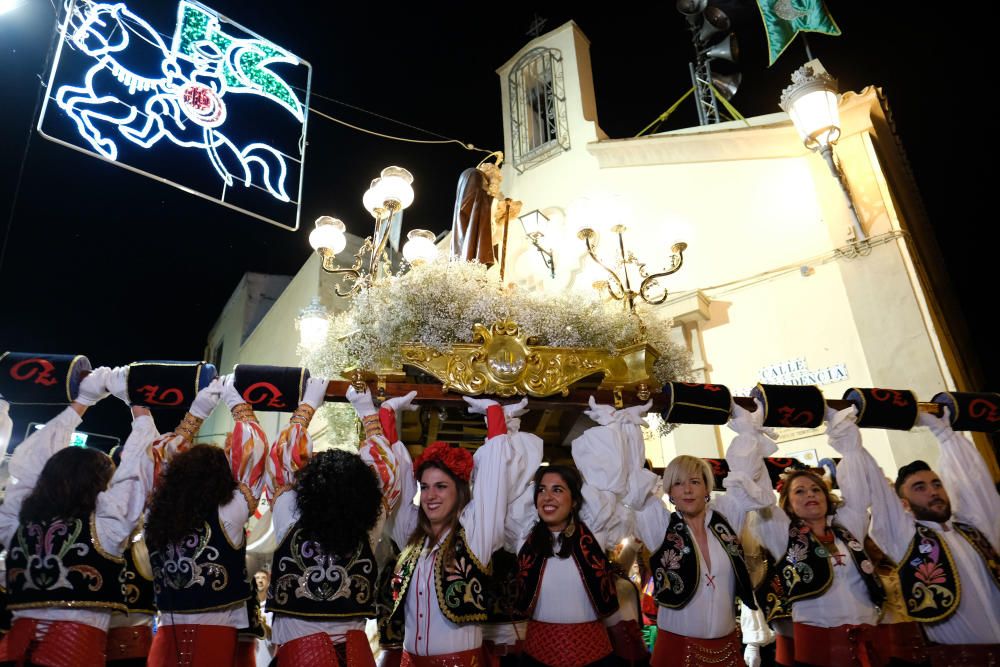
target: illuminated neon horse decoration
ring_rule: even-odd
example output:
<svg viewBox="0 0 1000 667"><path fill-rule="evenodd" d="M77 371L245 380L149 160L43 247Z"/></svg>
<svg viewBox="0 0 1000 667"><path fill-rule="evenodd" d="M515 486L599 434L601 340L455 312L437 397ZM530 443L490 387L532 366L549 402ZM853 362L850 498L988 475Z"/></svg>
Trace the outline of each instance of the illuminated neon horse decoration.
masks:
<svg viewBox="0 0 1000 667"><path fill-rule="evenodd" d="M285 187L287 169L284 154L258 141L239 148L220 129L227 119L226 93L250 93L270 98L303 122L304 112L292 89L266 67L273 62L299 63L295 57L262 40L231 38L220 30L215 16L188 2L179 3L178 25L170 48L153 27L122 4L89 4L69 38L72 45L97 60L86 73L83 86L63 85L55 94L56 103L73 119L81 136L100 154L111 160L118 160L118 138L148 149L164 138L178 146L204 149L226 186L241 185L262 187L278 200L289 202Z"/></svg>

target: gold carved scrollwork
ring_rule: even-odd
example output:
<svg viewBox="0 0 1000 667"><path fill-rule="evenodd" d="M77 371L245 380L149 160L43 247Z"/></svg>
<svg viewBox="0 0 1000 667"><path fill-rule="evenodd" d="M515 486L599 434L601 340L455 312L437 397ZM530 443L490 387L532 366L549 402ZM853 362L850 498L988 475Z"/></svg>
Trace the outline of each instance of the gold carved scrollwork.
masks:
<svg viewBox="0 0 1000 667"><path fill-rule="evenodd" d="M532 340L522 335L516 322L498 321L488 328L480 324L474 325L472 343L453 344L450 352L441 352L419 343L405 343L401 349L404 364L414 366L436 377L447 390L454 390L469 395L488 394L503 397L522 395L542 397L568 393L572 384L593 374L603 374L602 389L647 387L652 377L652 366L659 355L655 349L644 343L614 351L592 348L558 348L534 345Z"/></svg>

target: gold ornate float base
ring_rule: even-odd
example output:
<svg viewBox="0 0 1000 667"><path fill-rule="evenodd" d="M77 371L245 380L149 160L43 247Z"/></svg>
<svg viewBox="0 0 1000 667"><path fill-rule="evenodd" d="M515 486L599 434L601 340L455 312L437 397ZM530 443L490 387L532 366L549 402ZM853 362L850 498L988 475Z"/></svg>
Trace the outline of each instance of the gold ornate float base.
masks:
<svg viewBox="0 0 1000 667"><path fill-rule="evenodd" d="M450 351L445 353L420 343L406 343L401 346L403 364L415 367L437 378L445 389L469 395L487 394L502 397L521 395L540 397L568 394L571 386L582 379L598 374L602 375L601 388L619 391L632 390L648 397L654 363L660 354L647 343L640 343L615 351L593 348L562 348L533 345L531 339L520 334L518 324L508 321L500 321L488 328L479 324L474 326L472 343L453 344Z"/></svg>

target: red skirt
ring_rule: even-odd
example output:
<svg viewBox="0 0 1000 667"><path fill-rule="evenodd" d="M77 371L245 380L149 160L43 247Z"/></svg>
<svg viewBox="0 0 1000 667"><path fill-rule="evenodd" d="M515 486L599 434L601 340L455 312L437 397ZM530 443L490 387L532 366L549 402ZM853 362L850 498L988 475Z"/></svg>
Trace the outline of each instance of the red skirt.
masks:
<svg viewBox="0 0 1000 667"><path fill-rule="evenodd" d="M366 635L361 631L354 630L347 632L345 644L335 644L328 634L322 632L304 636L280 645L277 653L278 667L294 667L306 665L313 667L375 667L374 659Z"/></svg>
<svg viewBox="0 0 1000 667"><path fill-rule="evenodd" d="M0 642L0 662L10 661L20 665L30 662L51 667L103 667L106 658L105 653L107 633L97 628L80 623L61 621L47 621L48 629L42 640L35 640L36 628L41 621L23 617L15 620L10 631Z"/></svg>
<svg viewBox="0 0 1000 667"><path fill-rule="evenodd" d="M485 667L487 663L481 648L449 654L445 654L430 656L420 656L411 654L403 650L401 661L401 667Z"/></svg>
<svg viewBox="0 0 1000 667"><path fill-rule="evenodd" d="M745 667L740 640L735 629L727 636L710 639L704 639L685 636L658 629L650 667L672 667L678 665L689 667L711 666L716 667Z"/></svg>
<svg viewBox="0 0 1000 667"><path fill-rule="evenodd" d="M875 626L865 624L861 625L844 625L831 628L823 628L795 622L793 627L796 661L819 667L881 667L886 661L877 648L878 637Z"/></svg>
<svg viewBox="0 0 1000 667"><path fill-rule="evenodd" d="M167 625L160 627L154 637L147 663L151 667L219 667L233 665L236 659L237 641L237 628L213 625Z"/></svg>
<svg viewBox="0 0 1000 667"><path fill-rule="evenodd" d="M794 638L779 633L775 633L776 636L775 663L783 667L793 667L795 662L794 643Z"/></svg>
<svg viewBox="0 0 1000 667"><path fill-rule="evenodd" d="M612 647L607 630L601 620L584 623L547 623L533 620L528 622L525 641L524 652L535 660L554 667L575 667L596 662L612 653Z"/></svg>
<svg viewBox="0 0 1000 667"><path fill-rule="evenodd" d="M955 645L933 644L927 647L927 651L932 667L1000 667L1000 644L959 644Z"/></svg>
<svg viewBox="0 0 1000 667"><path fill-rule="evenodd" d="M137 625L135 626L122 626L109 629L107 636L106 651L108 661L143 658L148 656L152 642L152 629L147 625Z"/></svg>
<svg viewBox="0 0 1000 667"><path fill-rule="evenodd" d="M877 625L878 643L881 654L887 659L896 659L911 663L922 663L927 660L926 643L920 624L915 622L903 622Z"/></svg>

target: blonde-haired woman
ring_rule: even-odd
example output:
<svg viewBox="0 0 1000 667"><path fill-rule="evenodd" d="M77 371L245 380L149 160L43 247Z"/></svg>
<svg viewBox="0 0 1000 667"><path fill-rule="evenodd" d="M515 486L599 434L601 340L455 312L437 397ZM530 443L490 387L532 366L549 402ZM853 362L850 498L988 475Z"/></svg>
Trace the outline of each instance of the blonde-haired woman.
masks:
<svg viewBox="0 0 1000 667"><path fill-rule="evenodd" d="M734 601L737 597L749 608L756 609L748 570L738 536L743 527L745 512L740 509L742 503L728 494L711 498L715 477L709 463L697 457L682 455L673 459L664 471L663 488L675 510L671 513L654 491L636 513L636 531L639 538L650 546L655 598L658 605L657 622L658 631L652 661L653 666L673 664L743 666L742 650L736 627Z"/></svg>

